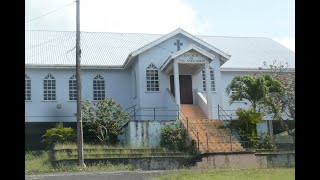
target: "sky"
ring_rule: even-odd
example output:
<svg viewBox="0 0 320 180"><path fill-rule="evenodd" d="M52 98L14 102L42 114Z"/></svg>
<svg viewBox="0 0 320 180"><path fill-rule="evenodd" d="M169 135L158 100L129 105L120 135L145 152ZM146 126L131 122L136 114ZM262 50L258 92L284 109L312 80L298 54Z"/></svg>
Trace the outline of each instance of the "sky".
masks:
<svg viewBox="0 0 320 180"><path fill-rule="evenodd" d="M172 32L179 27L192 34L197 35L220 36L251 37L268 37L280 43L295 52L295 0L80 0L80 27L81 31L94 32L111 32L134 33L165 34ZM76 31L76 7L75 0L25 0L25 30L32 30Z"/></svg>

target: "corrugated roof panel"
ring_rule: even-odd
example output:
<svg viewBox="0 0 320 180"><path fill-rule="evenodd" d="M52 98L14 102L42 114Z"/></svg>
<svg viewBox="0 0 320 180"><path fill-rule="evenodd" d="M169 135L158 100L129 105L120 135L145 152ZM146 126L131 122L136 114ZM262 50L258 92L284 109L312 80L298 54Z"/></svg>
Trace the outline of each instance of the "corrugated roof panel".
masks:
<svg viewBox="0 0 320 180"><path fill-rule="evenodd" d="M266 38L248 37L218 37L202 36L201 38L211 44L220 49L224 49L227 53L231 54L231 58L224 64L223 63L222 68L255 68L263 66L263 61L267 61L267 64L271 64L275 59L278 62L284 62L282 63L288 62L290 68L295 68L295 54L290 50L276 42L271 39Z"/></svg>
<svg viewBox="0 0 320 180"><path fill-rule="evenodd" d="M295 68L295 53L284 47L278 43L268 38L234 37L200 36L197 37L207 42L213 46L231 55L231 57L221 68L254 68L261 67L264 60L270 65L275 59L278 61L288 62L291 68ZM122 66L130 53L163 36L159 34L125 33L93 32L81 32L81 64L87 66ZM55 31L26 31L25 42L25 48L26 58L25 63L28 65L75 65L75 45L76 33L64 31L59 32Z"/></svg>

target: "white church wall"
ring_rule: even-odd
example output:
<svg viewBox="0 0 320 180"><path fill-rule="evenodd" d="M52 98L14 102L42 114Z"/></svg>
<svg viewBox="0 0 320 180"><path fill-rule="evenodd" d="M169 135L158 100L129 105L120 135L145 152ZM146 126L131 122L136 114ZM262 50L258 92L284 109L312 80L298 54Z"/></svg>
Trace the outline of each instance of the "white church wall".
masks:
<svg viewBox="0 0 320 180"><path fill-rule="evenodd" d="M159 71L159 84L160 88L159 92L146 92L146 76L145 71L148 66L152 63L159 69L172 53L177 51L177 47L173 45L178 39L183 43L182 49L189 46L191 44L195 44L203 49L208 50L208 48L203 46L200 44L180 34L175 36L144 52L139 55L139 78L140 80L139 85L140 89L139 93L140 101L140 107L149 107L168 108L167 101L164 97L166 97L166 89L170 87L170 75ZM193 86L193 90L196 87L202 88L202 85L197 84L194 81ZM218 59L219 55L216 53L213 54L218 58L216 60L219 64ZM216 62L212 62L213 66L216 66ZM219 95L215 95L215 99L216 97Z"/></svg>
<svg viewBox="0 0 320 180"><path fill-rule="evenodd" d="M69 100L69 78L75 73L75 69L26 69L26 73L31 79L31 102L25 102L25 122L71 122L76 120L74 115L76 111L76 101ZM131 95L130 78L130 74L128 70L87 70L83 69L81 73L82 77L82 96L83 100L90 99L88 100L93 100L93 78L99 74L105 79L105 88L106 96L113 99L125 108L131 106L130 95ZM56 80L56 101L43 101L43 79L50 73ZM62 107L57 108L58 103Z"/></svg>
<svg viewBox="0 0 320 180"><path fill-rule="evenodd" d="M138 57L134 59L132 64L130 68L131 72L131 80L132 94L132 105L136 105L137 108L141 107L140 106L140 91L141 87L139 86L141 81L139 77L140 77L139 61Z"/></svg>
<svg viewBox="0 0 320 180"><path fill-rule="evenodd" d="M235 102L231 104L229 102L229 98L230 96L226 93L226 89L227 87L231 82L234 77L242 75L247 75L248 73L249 72L231 71L222 71L221 74L221 90L222 104L220 104L224 110L238 110L236 109L241 108L245 109L249 108L251 104L246 100Z"/></svg>

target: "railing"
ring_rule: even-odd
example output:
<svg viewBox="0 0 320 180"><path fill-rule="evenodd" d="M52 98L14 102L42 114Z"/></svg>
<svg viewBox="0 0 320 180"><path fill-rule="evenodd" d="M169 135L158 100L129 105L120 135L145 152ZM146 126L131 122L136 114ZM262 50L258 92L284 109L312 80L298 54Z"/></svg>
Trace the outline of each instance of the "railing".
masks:
<svg viewBox="0 0 320 180"><path fill-rule="evenodd" d="M236 110L226 110L222 109L222 108L218 103L218 119L222 121L223 121L223 122L226 126L226 122L230 121L231 120L235 120L239 117L236 115L235 114Z"/></svg>
<svg viewBox="0 0 320 180"><path fill-rule="evenodd" d="M123 127L127 126L130 121L141 120L141 121L146 120L148 121L153 120L177 120L179 116L179 110L177 109L169 109L157 107L152 107L148 108L148 107L137 108L136 105L134 105L124 110L125 113L128 113L129 116L127 121L124 122L119 128L120 131Z"/></svg>
<svg viewBox="0 0 320 180"><path fill-rule="evenodd" d="M221 138L225 140L209 140L211 139L208 137L208 133L206 133L206 144L203 146L206 147L206 151L207 153L214 152L240 152L249 151L251 150L247 149L249 142L250 141L242 141L234 140L231 134L228 136L214 136L215 139L217 138ZM221 144L225 144L225 146L223 146L223 151L220 149L209 149L209 144L219 144L221 148ZM241 147L239 146L240 144L241 146Z"/></svg>
<svg viewBox="0 0 320 180"><path fill-rule="evenodd" d="M127 121L123 122L121 126L119 128L120 131L122 128L127 126L129 122L133 119L135 119L136 113L136 105L135 105L133 106L132 106L124 110L125 113L128 113L128 117L129 116Z"/></svg>
<svg viewBox="0 0 320 180"><path fill-rule="evenodd" d="M189 118L184 115L178 105L177 106L178 110L178 115L180 123L181 126L185 129L188 136L189 141L190 141L194 140L196 144L197 148L197 152L199 153L200 152L200 148L199 133L197 129L189 122ZM193 133L193 138L192 136Z"/></svg>
<svg viewBox="0 0 320 180"><path fill-rule="evenodd" d="M243 145L243 147L249 142L245 141L242 141L243 137L240 133L236 131L226 127L228 122L232 121L233 120L237 120L238 118L239 117L235 114L236 110L224 110L218 103L218 119L223 122L224 125L228 130L230 132L230 136L233 135L237 140L239 142ZM231 141L230 143L232 143Z"/></svg>

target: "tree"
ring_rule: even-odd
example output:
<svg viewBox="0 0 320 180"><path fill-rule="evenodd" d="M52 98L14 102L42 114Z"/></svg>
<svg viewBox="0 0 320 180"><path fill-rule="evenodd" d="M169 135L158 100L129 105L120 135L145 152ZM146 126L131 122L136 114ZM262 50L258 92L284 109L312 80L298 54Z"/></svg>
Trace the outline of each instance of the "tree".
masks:
<svg viewBox="0 0 320 180"><path fill-rule="evenodd" d="M119 129L122 123L128 119L128 114L123 112L121 104L117 104L113 99L106 98L93 103L88 100L83 103L82 104L83 118L86 123L85 125L89 132L92 132L101 143L112 144L116 143L117 136L119 133ZM86 136L86 134L83 135Z"/></svg>
<svg viewBox="0 0 320 180"><path fill-rule="evenodd" d="M226 91L229 96L231 92L232 91L236 90L230 97L230 104L241 99L246 99L251 103L254 112L260 112L261 107L260 106L264 104L265 102L265 98L268 94L269 93L275 93L283 91L283 88L280 82L272 77L272 76L268 74L263 74L265 75L257 76L250 75L238 76L234 77L229 85L227 86Z"/></svg>
<svg viewBox="0 0 320 180"><path fill-rule="evenodd" d="M271 70L271 76L282 84L284 90L279 93L270 93L266 96L265 101L265 109L269 114L273 114L273 119L276 120L280 120L281 125L288 133L290 135L294 138L295 137L295 133L294 129L290 129L288 125L284 122L283 115L288 115L289 119L295 120L295 73L288 70L288 64L285 66L280 63L279 62L278 64L276 60L271 65L267 65L265 61L264 63L264 67L266 67Z"/></svg>

